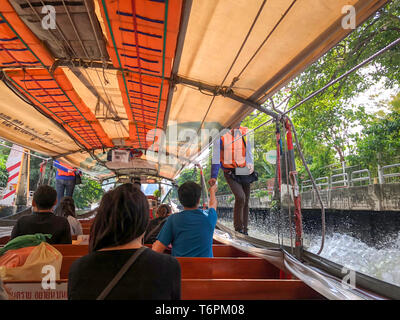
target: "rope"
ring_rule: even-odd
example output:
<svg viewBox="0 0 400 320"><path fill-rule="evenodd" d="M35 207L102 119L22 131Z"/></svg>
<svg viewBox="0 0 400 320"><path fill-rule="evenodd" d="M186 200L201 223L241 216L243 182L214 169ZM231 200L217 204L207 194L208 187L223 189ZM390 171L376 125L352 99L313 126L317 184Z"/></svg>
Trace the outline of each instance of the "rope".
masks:
<svg viewBox="0 0 400 320"><path fill-rule="evenodd" d="M260 45L252 56L245 65L240 72L235 78L240 78L240 77L245 70L261 49L271 36L276 29L286 16L297 0L294 0L285 12L281 17L277 23L264 40Z"/></svg>
<svg viewBox="0 0 400 320"><path fill-rule="evenodd" d="M266 0L264 0L259 9L256 16L253 20L252 24L235 57L232 63L225 76L220 85L221 88L235 64L237 60L253 29L263 9L266 2ZM214 96L213 97L205 114L201 122L201 124L198 130L198 133L202 127L214 102L216 94L211 95L207 94L206 95L210 96ZM236 81L237 82L240 79L236 77L232 80L232 82L229 88L230 90ZM201 90L202 89L198 89L202 94L206 94L201 91Z"/></svg>

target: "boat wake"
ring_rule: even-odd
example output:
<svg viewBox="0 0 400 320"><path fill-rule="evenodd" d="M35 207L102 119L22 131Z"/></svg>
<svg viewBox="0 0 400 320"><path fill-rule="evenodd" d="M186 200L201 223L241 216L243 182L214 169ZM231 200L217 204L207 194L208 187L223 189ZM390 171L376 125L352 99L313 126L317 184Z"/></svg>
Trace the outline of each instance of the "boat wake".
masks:
<svg viewBox="0 0 400 320"><path fill-rule="evenodd" d="M396 236L385 243L380 243L375 247L369 246L358 239L345 234L339 233L328 234L325 239L325 244L321 256L329 260L361 273L395 285L400 286L400 231ZM260 222L256 223L250 219L249 224L249 236L273 243L278 243L278 237L275 230L269 225L267 226ZM321 235L316 235L304 234L304 249L315 254L320 250L321 239ZM233 224L232 220L223 218L218 221L228 227L233 229ZM280 243L290 246L291 241L289 236L284 237L280 236Z"/></svg>

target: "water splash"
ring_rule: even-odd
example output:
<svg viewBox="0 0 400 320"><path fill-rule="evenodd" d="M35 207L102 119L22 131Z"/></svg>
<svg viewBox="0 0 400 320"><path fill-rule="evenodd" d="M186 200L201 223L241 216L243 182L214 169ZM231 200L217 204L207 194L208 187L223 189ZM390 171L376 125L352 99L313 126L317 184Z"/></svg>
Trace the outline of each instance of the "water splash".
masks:
<svg viewBox="0 0 400 320"><path fill-rule="evenodd" d="M386 282L400 286L400 232L393 241L388 242L388 245L383 248L379 249L369 246L363 242L351 236L339 233L335 233L326 237L324 249L320 256L349 268ZM311 242L310 246L305 249L311 252L315 253L319 251L321 237L315 237Z"/></svg>
<svg viewBox="0 0 400 320"><path fill-rule="evenodd" d="M389 283L400 286L400 231L396 236L384 243L377 244L377 247L371 247L358 239L346 234L338 233L334 233L326 236L325 243L321 256L331 261L335 262L348 268ZM271 225L260 223L256 223L250 219L249 224L249 236L273 243L278 243L278 239L276 231ZM306 234L303 241L304 248L308 251L316 254L319 250L322 236ZM219 222L232 229L234 224L231 219L223 219L219 218ZM284 244L290 246L290 237L281 235L280 240Z"/></svg>

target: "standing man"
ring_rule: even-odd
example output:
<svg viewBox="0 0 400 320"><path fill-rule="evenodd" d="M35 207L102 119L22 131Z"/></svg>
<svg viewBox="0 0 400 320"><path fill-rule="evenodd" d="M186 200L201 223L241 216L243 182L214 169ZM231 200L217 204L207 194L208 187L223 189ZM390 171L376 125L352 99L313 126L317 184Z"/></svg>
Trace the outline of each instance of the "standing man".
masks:
<svg viewBox="0 0 400 320"><path fill-rule="evenodd" d="M64 196L68 196L72 197L76 183L76 176L77 174L81 175L81 173L76 169L68 165L61 163L56 159L53 164L56 169L57 169L56 174L56 181L57 201L58 205Z"/></svg>
<svg viewBox="0 0 400 320"><path fill-rule="evenodd" d="M213 143L213 154L211 174L211 178L208 182L211 186L215 185L220 167L224 172L224 176L235 198L234 209L234 230L248 236L248 219L249 209L250 183L256 180L252 174L254 171L254 163L250 144L244 136L248 129L240 126L240 123L237 123L219 139Z"/></svg>

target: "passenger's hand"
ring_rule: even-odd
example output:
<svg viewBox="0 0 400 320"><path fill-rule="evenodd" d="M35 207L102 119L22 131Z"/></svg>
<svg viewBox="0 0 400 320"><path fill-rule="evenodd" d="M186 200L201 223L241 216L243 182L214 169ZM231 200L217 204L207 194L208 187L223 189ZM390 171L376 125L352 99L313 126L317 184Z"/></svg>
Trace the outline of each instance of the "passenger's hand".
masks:
<svg viewBox="0 0 400 320"><path fill-rule="evenodd" d="M252 174L254 170L254 164L250 163L246 165L248 166L247 167L249 170L249 174Z"/></svg>
<svg viewBox="0 0 400 320"><path fill-rule="evenodd" d="M209 191L211 195L211 193L215 194L217 192L218 188L216 183L215 183L211 186L210 185Z"/></svg>
<svg viewBox="0 0 400 320"><path fill-rule="evenodd" d="M214 186L216 183L216 178L211 178L208 182L208 183L210 186Z"/></svg>

